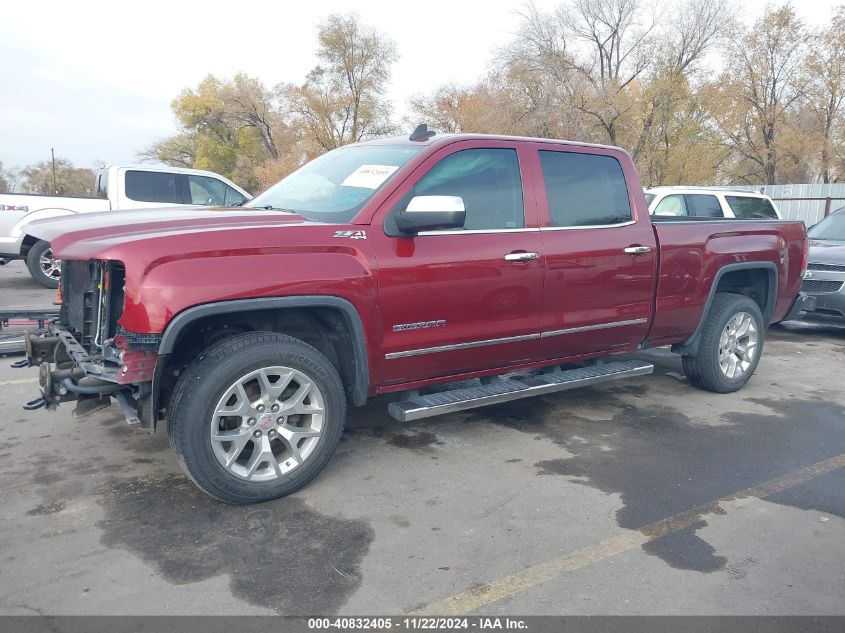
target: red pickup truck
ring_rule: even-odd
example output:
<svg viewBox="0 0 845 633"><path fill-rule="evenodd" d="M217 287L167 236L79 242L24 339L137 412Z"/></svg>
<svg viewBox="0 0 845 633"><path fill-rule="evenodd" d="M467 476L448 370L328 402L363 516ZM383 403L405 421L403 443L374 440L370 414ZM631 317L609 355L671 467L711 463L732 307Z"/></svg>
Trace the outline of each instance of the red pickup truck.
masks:
<svg viewBox="0 0 845 633"><path fill-rule="evenodd" d="M757 220L694 221L651 217L630 155L618 148L550 140L472 135L435 135L422 125L409 137L389 138L342 147L312 161L241 208L171 209L94 214L32 224L29 232L49 242L63 262L61 315L46 335L28 337L28 362L40 366L41 398L29 404L31 408L76 400L76 415L83 415L118 400L128 421L149 432L166 419L172 446L186 471L205 492L228 503L249 503L285 495L302 487L326 465L342 434L347 404L359 406L380 393L403 392L389 407L390 416L403 421L652 372L651 364L622 355L652 347L673 345L692 384L716 392L735 391L750 378L760 358L766 326L801 308L799 292L808 248L801 222Z"/></svg>

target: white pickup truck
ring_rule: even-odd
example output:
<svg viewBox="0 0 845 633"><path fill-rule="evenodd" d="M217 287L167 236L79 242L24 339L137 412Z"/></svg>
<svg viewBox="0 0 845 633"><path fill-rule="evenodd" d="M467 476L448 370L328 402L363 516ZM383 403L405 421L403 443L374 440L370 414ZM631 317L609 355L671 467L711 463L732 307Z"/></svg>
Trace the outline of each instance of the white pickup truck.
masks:
<svg viewBox="0 0 845 633"><path fill-rule="evenodd" d="M54 196L35 194L0 194L0 265L14 259L24 259L34 280L45 287L56 288L60 274L60 262L53 257L49 243L26 234L26 225L36 220L89 212L193 205L212 206L238 206L251 199L251 195L227 179L213 172L168 167L112 165L99 171L96 175L94 185L95 197Z"/></svg>

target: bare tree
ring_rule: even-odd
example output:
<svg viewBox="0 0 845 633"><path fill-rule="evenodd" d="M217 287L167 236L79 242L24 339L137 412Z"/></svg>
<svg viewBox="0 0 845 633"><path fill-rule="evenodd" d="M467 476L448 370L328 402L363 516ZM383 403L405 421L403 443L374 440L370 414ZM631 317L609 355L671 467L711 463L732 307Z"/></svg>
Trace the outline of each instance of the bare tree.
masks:
<svg viewBox="0 0 845 633"><path fill-rule="evenodd" d="M1 160L0 163L0 192L10 193L15 192L22 181L23 175L19 169L7 168Z"/></svg>
<svg viewBox="0 0 845 633"><path fill-rule="evenodd" d="M650 64L649 50L651 42L650 35L655 26L654 16L647 20L644 15L644 8L640 0L573 0L569 6L565 5L558 9L558 19L565 33L580 39L586 43L590 53L575 67L592 83L606 86L613 84L615 89L621 89L640 75Z"/></svg>
<svg viewBox="0 0 845 633"><path fill-rule="evenodd" d="M440 87L429 95L417 95L409 101L410 116L405 118L406 127L421 122L427 122L439 131L454 133L526 134L522 105L519 98L513 91L513 85L495 73L489 73L472 86L461 87L451 84Z"/></svg>
<svg viewBox="0 0 845 633"><path fill-rule="evenodd" d="M521 14L521 25L514 44L503 51L499 58L507 69L519 68L522 78L533 78L536 86L546 86L546 91L534 91L544 97L541 101L550 101L575 110L591 119L602 131L609 142L618 144L618 123L630 106L626 93L626 88L650 66L649 48L655 23L653 16L649 16L640 0L573 0L550 13L543 13L531 2ZM549 99L549 93L556 93L556 98Z"/></svg>
<svg viewBox="0 0 845 633"><path fill-rule="evenodd" d="M306 128L309 135L323 151L368 137L382 134L393 129L390 121L391 105L384 96L392 66L398 58L395 43L374 29L363 25L356 14L342 15L330 15L320 26L318 33L318 54L321 64L311 70L302 86L281 85L276 90L286 104L288 114L299 120Z"/></svg>
<svg viewBox="0 0 845 633"><path fill-rule="evenodd" d="M601 141L628 147L636 159L648 152L648 161L654 163L654 152L659 140L668 144L676 117L692 116L700 110L690 101L692 76L705 54L714 48L735 16L735 10L729 0L684 0L666 20L658 21L651 6L643 0L571 0L552 12L542 12L532 2L520 13L521 23L515 42L499 53L498 61L509 83L523 97L523 121L534 121L538 133L573 134L585 140ZM695 126L674 126L692 132Z"/></svg>
<svg viewBox="0 0 845 633"><path fill-rule="evenodd" d="M143 162L161 163L175 167L192 168L196 164L197 148L197 134L190 132L183 132L156 142L138 153L138 158Z"/></svg>
<svg viewBox="0 0 845 633"><path fill-rule="evenodd" d="M693 87L705 55L723 41L737 17L735 5L728 0L684 0L669 17L667 31L660 34L652 68L643 83L638 120L640 126L638 135L631 139L629 148L634 158L649 175L648 182L662 185L667 177L676 178L691 172L675 169L680 159L685 166L697 164L693 173L701 173L706 167L694 159L675 155L674 145L686 144L688 149L713 139L706 129L705 117ZM708 160L721 162L719 154L708 154Z"/></svg>
<svg viewBox="0 0 845 633"><path fill-rule="evenodd" d="M271 159L277 159L280 155L274 135L277 128L284 125L276 110L272 95L259 79L247 75L243 73L238 73L230 84L224 86L222 96L230 124L241 128L250 128L255 130L264 149Z"/></svg>
<svg viewBox="0 0 845 633"><path fill-rule="evenodd" d="M737 9L735 4L729 0L683 0L669 20L669 29L667 46L666 65L675 72L685 72L702 60L705 54L722 42L737 19Z"/></svg>
<svg viewBox="0 0 845 633"><path fill-rule="evenodd" d="M809 33L789 3L777 9L767 8L764 15L737 43L726 50L726 70L710 88L712 92L711 107L715 121L722 131L730 148L748 163L759 167L761 180L768 184L776 183L781 133L788 124L795 105L804 93L806 82L805 66Z"/></svg>
<svg viewBox="0 0 845 633"><path fill-rule="evenodd" d="M829 26L815 37L807 62L806 102L815 119L818 129L820 149L820 162L819 169L821 180L826 183L832 182L835 176L833 164L836 152L834 147L836 130L841 127L845 105L845 40L841 37L845 27L845 7L839 6Z"/></svg>
<svg viewBox="0 0 845 633"><path fill-rule="evenodd" d="M43 161L24 167L20 172L22 177L21 190L26 193L55 194L69 196L85 196L92 195L94 183L94 173L93 169L75 167L68 159L56 158L56 186L53 185L53 167L51 161Z"/></svg>

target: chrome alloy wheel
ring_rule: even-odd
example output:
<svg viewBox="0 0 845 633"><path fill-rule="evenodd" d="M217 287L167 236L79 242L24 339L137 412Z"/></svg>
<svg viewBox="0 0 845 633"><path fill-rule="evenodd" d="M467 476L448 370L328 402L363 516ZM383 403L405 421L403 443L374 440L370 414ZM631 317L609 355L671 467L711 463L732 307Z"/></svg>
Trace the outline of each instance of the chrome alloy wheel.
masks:
<svg viewBox="0 0 845 633"><path fill-rule="evenodd" d="M325 403L322 393L315 383L302 372L288 367L274 366L252 371L230 386L217 403L210 426L211 443L215 457L226 470L239 478L251 481L272 481L285 475L305 462L314 451L320 439L325 415Z"/></svg>
<svg viewBox="0 0 845 633"><path fill-rule="evenodd" d="M746 312L738 312L727 323L721 334L719 342L719 364L722 372L728 379L735 379L747 371L754 361L759 339L759 334L753 316Z"/></svg>
<svg viewBox="0 0 845 633"><path fill-rule="evenodd" d="M61 275L61 260L54 258L52 252L51 248L47 248L39 257L39 266L42 272L48 277L55 280L59 279Z"/></svg>

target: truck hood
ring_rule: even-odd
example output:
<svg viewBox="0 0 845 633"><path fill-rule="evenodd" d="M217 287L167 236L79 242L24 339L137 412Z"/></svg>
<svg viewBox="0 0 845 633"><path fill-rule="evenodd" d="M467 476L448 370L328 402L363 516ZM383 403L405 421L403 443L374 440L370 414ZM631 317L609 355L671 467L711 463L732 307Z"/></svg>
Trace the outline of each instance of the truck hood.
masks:
<svg viewBox="0 0 845 633"><path fill-rule="evenodd" d="M211 248L224 246L233 231L247 231L256 236L264 236L268 243L274 242L268 235L284 228L299 225L316 224L307 221L301 216L291 213L233 207L176 207L158 209L88 213L37 221L27 225L27 232L35 237L51 242L53 252L57 258L76 259L120 259L115 251L136 250L154 241L181 236L204 234L206 242Z"/></svg>
<svg viewBox="0 0 845 633"><path fill-rule="evenodd" d="M144 333L161 333L175 315L188 308L205 303L238 299L308 294L336 294L342 297L347 286L368 295L374 283L368 264L372 257L372 244L361 227L307 221L301 216L289 213L240 208L171 208L165 209L81 214L75 217L32 222L30 233L51 243L55 256L67 260L109 260L123 263L124 276L124 309L118 323L129 331Z"/></svg>
<svg viewBox="0 0 845 633"><path fill-rule="evenodd" d="M808 258L808 263L841 265L845 265L845 242L841 241L827 240L817 240L811 239L809 243L810 248Z"/></svg>

